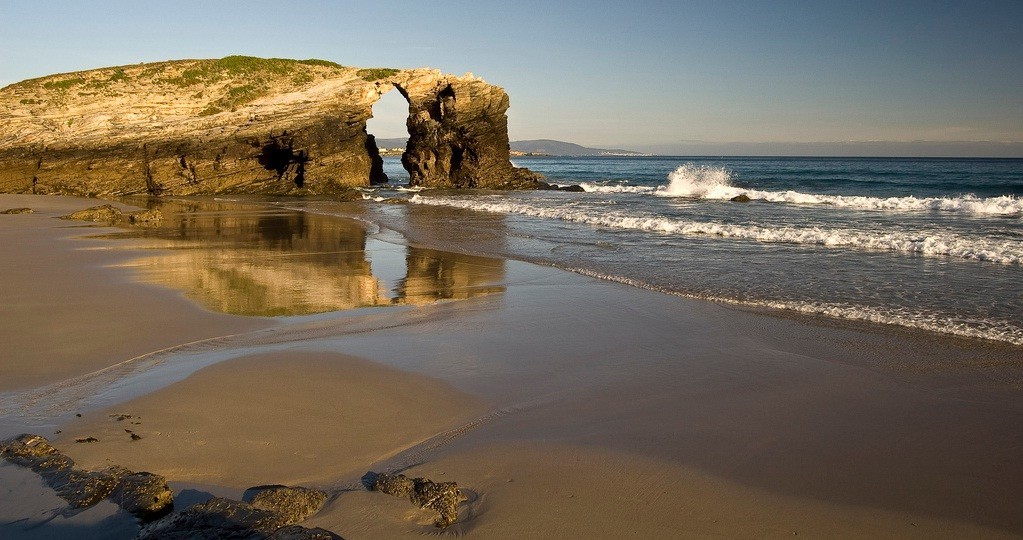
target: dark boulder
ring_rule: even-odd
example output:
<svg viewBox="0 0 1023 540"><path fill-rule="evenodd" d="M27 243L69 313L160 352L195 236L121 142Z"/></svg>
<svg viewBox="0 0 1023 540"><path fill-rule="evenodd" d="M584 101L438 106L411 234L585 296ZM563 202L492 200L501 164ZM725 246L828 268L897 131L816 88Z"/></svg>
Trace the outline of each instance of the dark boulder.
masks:
<svg viewBox="0 0 1023 540"><path fill-rule="evenodd" d="M730 201L735 202L739 202L746 203L751 201L752 200L747 194L743 193L744 194L741 194L731 198Z"/></svg>

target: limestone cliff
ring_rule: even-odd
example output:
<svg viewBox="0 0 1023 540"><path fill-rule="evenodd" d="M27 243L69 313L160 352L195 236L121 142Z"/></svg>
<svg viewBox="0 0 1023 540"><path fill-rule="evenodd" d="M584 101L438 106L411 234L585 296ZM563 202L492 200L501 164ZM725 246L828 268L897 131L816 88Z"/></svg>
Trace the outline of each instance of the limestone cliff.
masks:
<svg viewBox="0 0 1023 540"><path fill-rule="evenodd" d="M375 102L394 87L410 102L409 145L402 160L415 186L506 188L534 186L538 175L510 165L506 114L510 102L505 91L470 75L457 77L434 70L356 69L321 60L285 60L234 56L216 60L185 60L107 68L28 80L0 89L0 192L62 193L95 196L240 193L328 193L385 181L375 143L365 128Z"/></svg>

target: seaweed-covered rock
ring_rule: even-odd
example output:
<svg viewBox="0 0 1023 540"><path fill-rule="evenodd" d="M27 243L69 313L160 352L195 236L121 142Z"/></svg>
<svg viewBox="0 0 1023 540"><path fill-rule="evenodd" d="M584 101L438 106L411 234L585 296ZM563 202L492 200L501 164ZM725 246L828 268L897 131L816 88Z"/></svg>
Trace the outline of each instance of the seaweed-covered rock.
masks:
<svg viewBox="0 0 1023 540"><path fill-rule="evenodd" d="M197 504L182 511L171 514L142 528L135 540L181 540L258 539L273 538L279 540L322 539L333 540L341 537L322 529L308 529L295 525L298 512L281 512L271 509L257 507L250 503L220 498L214 498L204 503ZM305 501L316 499L313 489L302 492L302 488L287 488L295 491L280 491L266 498L272 504L280 504L284 501L300 500Z"/></svg>
<svg viewBox="0 0 1023 540"><path fill-rule="evenodd" d="M247 491L253 494L248 502L257 508L273 511L281 514L292 523L297 523L318 512L326 501L327 496L325 492L302 487L272 486L260 486Z"/></svg>
<svg viewBox="0 0 1023 540"><path fill-rule="evenodd" d="M280 528L291 524L279 513L254 507L247 503L221 498L214 498L206 502L194 505L180 512L176 512L143 527L136 536L136 540L159 539L185 539L210 540L228 538L264 538Z"/></svg>
<svg viewBox="0 0 1023 540"><path fill-rule="evenodd" d="M36 435L24 434L0 444L0 456L11 463L27 467L45 478L49 475L55 475L71 470L74 464L73 460L62 454L43 437Z"/></svg>
<svg viewBox="0 0 1023 540"><path fill-rule="evenodd" d="M110 204L106 204L81 210L61 217L62 219L94 222L112 225L118 224L145 227L153 227L158 226L162 223L163 215L159 209L154 209L130 212L124 212Z"/></svg>
<svg viewBox="0 0 1023 540"><path fill-rule="evenodd" d="M744 194L741 194L731 198L730 201L735 202L739 202L746 203L751 201L751 199L747 194L743 193Z"/></svg>
<svg viewBox="0 0 1023 540"><path fill-rule="evenodd" d="M173 496L164 477L145 472L136 473L125 468L115 466L102 471L83 471L74 468L74 461L60 452L43 437L37 435L25 434L0 444L0 457L12 463L29 468L41 476L49 487L53 490L73 508L83 508L91 506L109 497L122 508L143 519L148 519L166 512L173 505Z"/></svg>
<svg viewBox="0 0 1023 540"><path fill-rule="evenodd" d="M159 226L163 219L163 214L158 208L149 210L127 213L128 221L131 225L142 226Z"/></svg>
<svg viewBox="0 0 1023 540"><path fill-rule="evenodd" d="M21 208L13 208L0 211L0 214L10 215L13 214L30 214L34 212L32 208L23 207Z"/></svg>
<svg viewBox="0 0 1023 540"><path fill-rule="evenodd" d="M117 504L123 509L144 521L151 521L169 513L173 508L173 494L168 485L165 477L147 472L140 472L136 473L124 470L126 474L122 475L110 496L111 501Z"/></svg>
<svg viewBox="0 0 1023 540"><path fill-rule="evenodd" d="M464 498L455 482L436 483L424 478L418 478L410 479L403 475L390 475L381 473L377 475L373 483L373 489L391 495L408 499L421 508L429 509L438 512L439 516L434 523L437 527L444 528L454 523L457 519L457 506Z"/></svg>
<svg viewBox="0 0 1023 540"><path fill-rule="evenodd" d="M376 476L371 488L380 492L398 497L411 499L414 493L415 487L415 481L412 479L400 474L396 475L392 475L381 473Z"/></svg>
<svg viewBox="0 0 1023 540"><path fill-rule="evenodd" d="M109 204L92 207L63 216L62 219L70 220L87 221L102 223L113 224L122 220L124 215L122 211Z"/></svg>
<svg viewBox="0 0 1023 540"><path fill-rule="evenodd" d="M113 492L118 482L117 476L108 471L89 472L71 469L57 476L46 478L48 485L73 508L84 508L92 506L105 499Z"/></svg>
<svg viewBox="0 0 1023 540"><path fill-rule="evenodd" d="M343 538L333 532L320 528L308 529L298 525L291 525L279 529L269 536L267 540L343 540Z"/></svg>

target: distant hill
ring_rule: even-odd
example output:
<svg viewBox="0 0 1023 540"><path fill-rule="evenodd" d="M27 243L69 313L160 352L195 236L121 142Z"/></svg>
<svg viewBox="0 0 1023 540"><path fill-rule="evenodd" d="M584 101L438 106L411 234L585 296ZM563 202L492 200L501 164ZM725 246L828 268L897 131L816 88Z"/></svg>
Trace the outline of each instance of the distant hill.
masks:
<svg viewBox="0 0 1023 540"><path fill-rule="evenodd" d="M512 141L510 145L512 153L520 155L524 154L558 156L593 156L610 155L633 156L648 155L638 152L619 149L605 149L591 148L568 142L544 139L536 140ZM408 138L380 138L375 140L378 148L385 149L399 148L404 149Z"/></svg>
<svg viewBox="0 0 1023 540"><path fill-rule="evenodd" d="M568 142L544 139L536 140L512 141L510 145L513 153L534 154L557 156L597 156L606 155L639 156L645 154L638 152L619 149L605 149L591 148Z"/></svg>
<svg viewBox="0 0 1023 540"><path fill-rule="evenodd" d="M389 149L398 148L405 149L408 139L406 136L401 138L379 138L375 139L377 147L380 149Z"/></svg>

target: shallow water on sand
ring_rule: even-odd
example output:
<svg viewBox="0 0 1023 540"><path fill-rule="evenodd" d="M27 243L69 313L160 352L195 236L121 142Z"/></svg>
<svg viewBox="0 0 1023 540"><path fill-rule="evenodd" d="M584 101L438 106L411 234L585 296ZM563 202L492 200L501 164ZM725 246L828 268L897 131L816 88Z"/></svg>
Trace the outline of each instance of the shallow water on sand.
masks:
<svg viewBox="0 0 1023 540"><path fill-rule="evenodd" d="M142 281L179 289L206 308L223 313L254 316L292 316L389 305L421 305L441 300L464 299L503 291L504 260L403 245L400 238L381 236L372 224L321 213L313 202L289 201L283 203L254 199L242 203L201 199L171 199L143 202L162 211L165 218L159 227L131 230L107 236L143 240L143 246L157 253L120 265L132 268ZM322 207L337 207L337 203L318 203Z"/></svg>

